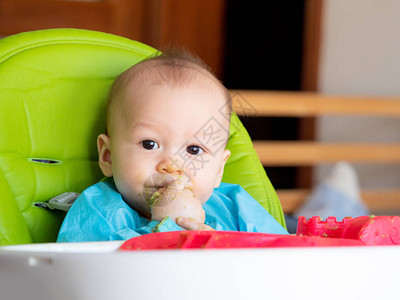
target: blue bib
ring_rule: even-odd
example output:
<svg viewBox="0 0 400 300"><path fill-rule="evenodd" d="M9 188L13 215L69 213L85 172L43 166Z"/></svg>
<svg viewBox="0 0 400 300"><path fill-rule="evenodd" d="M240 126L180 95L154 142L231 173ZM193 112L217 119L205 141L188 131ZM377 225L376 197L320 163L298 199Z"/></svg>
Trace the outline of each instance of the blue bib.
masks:
<svg viewBox="0 0 400 300"><path fill-rule="evenodd" d="M158 232L184 230L169 218L164 219L161 223L157 221L150 221L139 214L125 203L113 182L100 182L85 190L78 198L70 209L61 227L58 237L57 242L109 241L114 240L126 240L139 235ZM205 224L217 230L273 233L278 234L287 234L286 230L254 199L239 185L221 183L220 188L215 188L210 198L203 206L206 214Z"/></svg>

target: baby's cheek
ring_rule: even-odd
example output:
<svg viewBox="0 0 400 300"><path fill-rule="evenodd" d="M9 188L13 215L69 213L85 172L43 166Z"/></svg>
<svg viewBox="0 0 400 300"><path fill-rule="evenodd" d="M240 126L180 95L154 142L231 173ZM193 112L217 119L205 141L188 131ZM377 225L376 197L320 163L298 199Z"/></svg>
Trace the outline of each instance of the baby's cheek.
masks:
<svg viewBox="0 0 400 300"><path fill-rule="evenodd" d="M126 172L124 173L120 173L118 177L113 179L119 184L116 184L121 186L121 188L123 188L125 192L130 193L130 194L138 197L137 192L142 190L144 180L144 176L145 175L136 173L131 170L126 170Z"/></svg>
<svg viewBox="0 0 400 300"><path fill-rule="evenodd" d="M189 174L194 178L200 178L214 174L217 168L215 158L210 155L208 155L208 156L201 159L200 158L196 159L194 159L188 163L186 165L185 171Z"/></svg>
<svg viewBox="0 0 400 300"><path fill-rule="evenodd" d="M146 179L146 175L143 173L139 173L135 175L134 178L136 184L142 184L144 183Z"/></svg>
<svg viewBox="0 0 400 300"><path fill-rule="evenodd" d="M199 200L204 204L212 194L214 187L214 186L210 180L205 180L205 178L204 177L202 181L199 177L198 180L194 180L193 192L196 198L201 199Z"/></svg>

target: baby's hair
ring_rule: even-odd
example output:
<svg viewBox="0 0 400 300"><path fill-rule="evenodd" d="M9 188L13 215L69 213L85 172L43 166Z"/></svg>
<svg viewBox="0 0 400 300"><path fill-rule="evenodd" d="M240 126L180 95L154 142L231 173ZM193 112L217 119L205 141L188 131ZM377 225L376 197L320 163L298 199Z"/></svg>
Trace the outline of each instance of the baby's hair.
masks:
<svg viewBox="0 0 400 300"><path fill-rule="evenodd" d="M107 109L106 133L109 134L110 113L111 107L117 98L121 97L125 91L128 84L135 80L135 85L139 87L147 83L158 84L170 84L179 87L190 84L199 77L195 77L200 73L213 82L221 91L225 98L227 117L230 118L232 111L232 103L230 95L228 91L212 72L210 68L198 57L185 50L168 49L162 52L158 52L133 66L118 76L112 85L108 100Z"/></svg>

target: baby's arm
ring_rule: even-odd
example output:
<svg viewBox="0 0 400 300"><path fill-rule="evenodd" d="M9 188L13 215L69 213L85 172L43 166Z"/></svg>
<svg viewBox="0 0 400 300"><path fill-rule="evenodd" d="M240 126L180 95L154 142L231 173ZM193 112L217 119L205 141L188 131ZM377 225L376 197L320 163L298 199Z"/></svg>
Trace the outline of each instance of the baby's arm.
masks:
<svg viewBox="0 0 400 300"><path fill-rule="evenodd" d="M176 221L178 225L187 230L203 230L205 231L210 230L214 230L213 228L203 223L197 221L193 219L189 218L182 217L178 217Z"/></svg>

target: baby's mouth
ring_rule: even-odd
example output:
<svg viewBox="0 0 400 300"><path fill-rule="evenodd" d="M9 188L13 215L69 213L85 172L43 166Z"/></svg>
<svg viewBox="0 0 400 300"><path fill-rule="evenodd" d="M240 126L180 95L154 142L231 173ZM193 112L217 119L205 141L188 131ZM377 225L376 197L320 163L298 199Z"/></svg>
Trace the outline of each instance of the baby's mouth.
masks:
<svg viewBox="0 0 400 300"><path fill-rule="evenodd" d="M146 201L148 201L151 196L161 188L161 186L150 186L148 187L144 187L143 191L143 195Z"/></svg>
<svg viewBox="0 0 400 300"><path fill-rule="evenodd" d="M156 193L159 195L163 193L166 190L167 186L168 185L156 185L152 186L144 187L143 191L143 195L146 202L148 202L148 203L152 201L151 199Z"/></svg>
<svg viewBox="0 0 400 300"><path fill-rule="evenodd" d="M151 189L158 190L163 188L167 188L168 186L168 188L173 187L177 184L176 183L174 180L172 180L168 182L164 182L157 184L156 184L149 186L145 186L145 189Z"/></svg>
<svg viewBox="0 0 400 300"><path fill-rule="evenodd" d="M147 186L145 184L144 189L144 191L149 192L153 192L153 193L161 189L166 188L166 187L171 185L172 181L171 183L165 184L166 183L153 185Z"/></svg>
<svg viewBox="0 0 400 300"><path fill-rule="evenodd" d="M193 186L193 182L185 181L183 176L159 175L158 177L156 176L151 177L144 185L143 194L144 200L150 205L158 198L159 198L167 189L169 193L175 193L179 190L187 189L192 190Z"/></svg>

